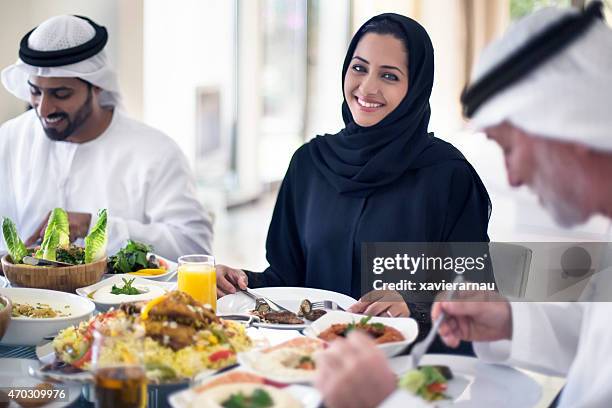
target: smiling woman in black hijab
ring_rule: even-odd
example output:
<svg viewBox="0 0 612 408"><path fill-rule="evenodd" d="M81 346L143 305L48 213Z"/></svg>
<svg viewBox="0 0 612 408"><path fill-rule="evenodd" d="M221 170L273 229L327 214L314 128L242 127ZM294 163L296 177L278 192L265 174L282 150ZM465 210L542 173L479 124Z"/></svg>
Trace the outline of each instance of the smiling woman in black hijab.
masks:
<svg viewBox="0 0 612 408"><path fill-rule="evenodd" d="M427 132L430 115L429 99L433 84L434 60L432 43L424 28L412 19L396 14L382 14L371 19L360 28L349 45L342 72L344 97L342 112L346 127L336 134L319 136L296 150L280 189L269 230L266 247L270 266L262 273L247 272L222 266L217 269L219 294L233 293L238 286L302 286L332 290L360 298L361 246L366 242L486 242L490 207L488 194L476 172L457 149ZM394 316L411 314L424 325L429 325L426 310L411 310L404 302L360 301L352 309L357 312Z"/></svg>

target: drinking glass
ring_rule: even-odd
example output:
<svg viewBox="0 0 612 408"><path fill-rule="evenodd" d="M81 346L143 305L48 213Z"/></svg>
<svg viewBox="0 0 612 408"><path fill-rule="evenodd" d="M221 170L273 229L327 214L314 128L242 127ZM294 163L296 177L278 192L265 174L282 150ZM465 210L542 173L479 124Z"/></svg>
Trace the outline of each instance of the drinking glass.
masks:
<svg viewBox="0 0 612 408"><path fill-rule="evenodd" d="M144 408L147 404L147 381L144 360L144 347L145 329L141 324L125 319L100 322L95 325L93 333L92 358L92 367L95 379L95 393L96 399L95 406L106 408L116 407L135 408Z"/></svg>
<svg viewBox="0 0 612 408"><path fill-rule="evenodd" d="M210 305L216 311L217 292L216 294L216 273L214 257L209 255L187 255L179 258L178 277L178 289L189 294L196 300L204 304Z"/></svg>

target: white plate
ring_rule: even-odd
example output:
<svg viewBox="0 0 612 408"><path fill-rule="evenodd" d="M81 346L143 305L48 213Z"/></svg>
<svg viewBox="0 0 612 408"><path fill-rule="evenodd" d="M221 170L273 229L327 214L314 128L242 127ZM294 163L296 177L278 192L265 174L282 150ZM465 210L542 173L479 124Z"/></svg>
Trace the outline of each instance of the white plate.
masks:
<svg viewBox="0 0 612 408"><path fill-rule="evenodd" d="M8 281L4 276L0 275L0 288L4 288L9 286L9 282Z"/></svg>
<svg viewBox="0 0 612 408"><path fill-rule="evenodd" d="M168 268L166 272L160 275L148 276L133 275L132 273L122 274L105 274L105 278L115 276L124 276L128 275L134 277L146 278L147 279L159 281L166 281L170 278L173 273L175 273L178 267L178 263L172 261L166 258L156 254L153 254L154 256L163 260L168 264Z"/></svg>
<svg viewBox="0 0 612 408"><path fill-rule="evenodd" d="M291 370L277 365L279 361L286 359L286 356L274 358L267 352L269 348L251 350L246 352L238 353L237 360L240 365L249 371L268 379L279 383L292 384L307 384L313 382L316 374L315 370ZM272 347L276 349L286 349L291 350L297 347L305 350L298 355L308 355L313 358L316 352L324 351L325 343L321 341L315 342L304 336L299 336L288 341ZM263 362L264 366L260 366Z"/></svg>
<svg viewBox="0 0 612 408"><path fill-rule="evenodd" d="M127 295L118 295L117 300L111 301L96 300L89 296L96 291L106 286L120 285L124 285L123 279L130 279L134 278L133 286L137 287L152 286L160 288L166 293L172 290L175 285L173 282L161 282L134 276L130 277L125 274L118 274L110 277L90 286L79 288L75 291L78 295L94 302L98 311L105 311L112 307L118 308L123 303L146 300L150 300L161 295L152 293L131 296Z"/></svg>
<svg viewBox="0 0 612 408"><path fill-rule="evenodd" d="M170 260L157 254L152 254L156 257L161 259L165 261L168 265L167 272L159 275L151 276L140 276L138 277L159 281L165 281L174 273L175 273L178 268L178 263ZM137 276L130 273L127 275Z"/></svg>
<svg viewBox="0 0 612 408"><path fill-rule="evenodd" d="M368 323L381 323L396 329L404 336L405 340L400 342L395 342L380 344L378 346L385 354L388 358L394 356L401 352L410 344L415 340L418 334L418 325L414 319L410 318L372 317ZM328 328L333 324L358 322L367 316L339 311L331 311L326 314L314 322L304 330L304 335L317 339L319 334Z"/></svg>
<svg viewBox="0 0 612 408"><path fill-rule="evenodd" d="M69 311L71 316L51 318L30 318L24 317L12 318L4 336L0 341L0 344L11 345L25 345L34 346L43 342L44 337L55 334L62 329L79 323L90 318L95 309L95 304L90 300L73 294L44 289L22 288L1 288L0 293L10 299L14 303L27 303L33 305L38 302L46 304L55 309ZM70 308L64 308L67 304Z"/></svg>
<svg viewBox="0 0 612 408"><path fill-rule="evenodd" d="M0 388L21 387L34 387L43 381L31 377L28 373L29 367L38 368L41 364L35 360L10 358L3 358L0 367ZM67 401L58 401L43 405L44 408L58 408L67 406L75 402L79 397L81 393L81 386L77 385L57 385L58 389L63 389L67 397ZM8 406L13 407L19 407L14 401Z"/></svg>
<svg viewBox="0 0 612 408"><path fill-rule="evenodd" d="M446 393L451 399L444 401L436 401L434 406L439 407L458 405L462 407L486 408L493 407L517 407L526 408L536 406L541 399L542 393L540 385L534 380L525 374L510 367L485 363L473 357L437 354L427 354L422 359L419 365L447 365L455 376L448 384L448 389ZM411 368L411 356L400 356L390 360L392 370L400 376ZM421 406L430 407L433 403L427 403L420 398L415 396L415 401L420 400Z"/></svg>
<svg viewBox="0 0 612 408"><path fill-rule="evenodd" d="M37 357L42 364L52 364L55 360L55 351L52 342L47 343L36 346L35 351Z"/></svg>
<svg viewBox="0 0 612 408"><path fill-rule="evenodd" d="M318 391L312 387L293 384L282 389L289 393L302 404L303 408L318 408L321 403L321 397ZM196 393L191 389L186 389L170 395L168 401L173 408L190 408L192 402L196 395ZM195 384L201 384L210 381L216 378L217 376L207 377L202 383L196 376ZM235 370L245 371L239 367L228 371L218 375L223 375Z"/></svg>
<svg viewBox="0 0 612 408"><path fill-rule="evenodd" d="M327 300L334 301L340 306L345 309L358 301L348 296L340 293L319 289L296 287L268 287L264 288L253 289L254 293L268 298L295 313L299 310L299 307L302 300L307 299L313 302ZM255 308L255 301L248 296L242 293L235 293L237 294L227 295L217 300L217 312L219 315L228 314L247 314ZM299 330L303 329L310 324L307 320L306 323L301 325L276 324L266 323L255 323L254 326L267 328Z"/></svg>

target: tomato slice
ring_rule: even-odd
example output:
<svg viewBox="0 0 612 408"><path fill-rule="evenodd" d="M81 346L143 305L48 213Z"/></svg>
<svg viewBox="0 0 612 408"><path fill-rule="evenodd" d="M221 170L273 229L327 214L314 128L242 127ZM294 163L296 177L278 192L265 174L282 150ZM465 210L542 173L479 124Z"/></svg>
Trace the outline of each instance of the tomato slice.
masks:
<svg viewBox="0 0 612 408"><path fill-rule="evenodd" d="M428 391L429 391L433 393L442 393L447 390L447 385L446 383L442 383L436 382L437 383L433 383L427 386Z"/></svg>
<svg viewBox="0 0 612 408"><path fill-rule="evenodd" d="M84 364L90 361L92 356L92 347L90 347L84 355L80 358L71 364L77 368L81 368L85 365Z"/></svg>
<svg viewBox="0 0 612 408"><path fill-rule="evenodd" d="M157 260L161 269L169 270L168 269L169 267L167 262L164 260L160 258L157 258Z"/></svg>
<svg viewBox="0 0 612 408"><path fill-rule="evenodd" d="M235 353L231 350L220 350L208 356L211 362L215 362L221 360L226 359L233 355Z"/></svg>

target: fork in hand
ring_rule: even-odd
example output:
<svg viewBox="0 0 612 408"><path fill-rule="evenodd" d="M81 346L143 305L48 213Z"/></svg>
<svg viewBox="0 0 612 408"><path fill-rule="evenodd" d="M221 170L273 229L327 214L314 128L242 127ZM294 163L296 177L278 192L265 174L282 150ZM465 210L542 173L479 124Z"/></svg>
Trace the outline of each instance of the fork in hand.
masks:
<svg viewBox="0 0 612 408"><path fill-rule="evenodd" d="M323 300L323 301L312 302L311 304L313 309L323 309L336 310L345 311L345 309L343 308L334 301L327 300Z"/></svg>

